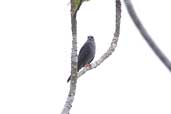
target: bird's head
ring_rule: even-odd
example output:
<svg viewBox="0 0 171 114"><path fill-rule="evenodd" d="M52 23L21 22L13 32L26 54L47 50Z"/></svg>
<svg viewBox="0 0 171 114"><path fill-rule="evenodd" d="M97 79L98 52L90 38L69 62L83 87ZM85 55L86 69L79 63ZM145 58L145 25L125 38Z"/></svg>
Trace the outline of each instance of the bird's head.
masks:
<svg viewBox="0 0 171 114"><path fill-rule="evenodd" d="M92 36L88 36L87 40L94 41L94 37Z"/></svg>

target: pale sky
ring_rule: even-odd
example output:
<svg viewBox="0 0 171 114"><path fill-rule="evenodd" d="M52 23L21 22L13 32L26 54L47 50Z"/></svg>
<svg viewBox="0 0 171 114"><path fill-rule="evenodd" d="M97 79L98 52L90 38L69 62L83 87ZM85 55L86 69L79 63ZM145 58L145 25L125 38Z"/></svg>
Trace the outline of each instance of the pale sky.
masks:
<svg viewBox="0 0 171 114"><path fill-rule="evenodd" d="M69 85L65 82L70 74L71 39L70 10L69 0L31 0L27 1L19 0L1 0L0 3L0 114L57 114L61 113L64 104L69 90ZM129 16L122 0L122 14L120 35L117 48L113 54L97 68L88 72L79 79L77 85L77 89L75 99L71 110L71 114L102 114L106 113L117 114L171 114L171 74L165 66L160 61L152 51L137 30ZM107 50L112 39L115 27L115 0L92 0L83 4L78 13L77 22L78 20L78 51L89 35L94 35L97 47L95 61ZM144 25L152 37L168 57L171 60L170 30L171 22L170 6L171 2L168 0L132 0L135 8Z"/></svg>

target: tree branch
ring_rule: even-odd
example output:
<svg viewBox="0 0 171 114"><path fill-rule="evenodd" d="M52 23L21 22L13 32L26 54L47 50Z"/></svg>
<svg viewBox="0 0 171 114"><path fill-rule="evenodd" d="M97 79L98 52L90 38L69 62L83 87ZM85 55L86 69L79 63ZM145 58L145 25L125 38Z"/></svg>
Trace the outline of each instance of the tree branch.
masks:
<svg viewBox="0 0 171 114"><path fill-rule="evenodd" d="M117 45L118 38L120 33L120 27L121 9L121 4L120 0L116 0L116 20L114 37L113 38L110 46L106 53L103 54L100 58L100 59L93 63L91 68L84 68L81 72L77 74L77 26L76 15L78 10L83 2L80 2L76 8L76 10L75 11L74 0L71 0L71 15L72 33L72 39L73 37L72 44L72 48L71 65L71 78L70 89L67 100L65 103L64 107L61 113L62 114L69 114L70 109L71 109L75 94L76 90L77 77L83 74L87 71L98 66L99 65L107 58L112 54L115 49Z"/></svg>
<svg viewBox="0 0 171 114"><path fill-rule="evenodd" d="M143 37L148 44L157 56L158 56L161 61L169 70L171 73L171 62L169 60L165 55L159 48L156 44L152 39L151 37L146 30L142 24L135 11L131 2L131 0L124 0L125 4L129 14L133 21L136 26Z"/></svg>
<svg viewBox="0 0 171 114"><path fill-rule="evenodd" d="M75 11L75 1L73 0L71 0L71 21L72 37L72 46L71 61L71 78L70 89L67 100L66 101L63 109L61 113L62 114L69 114L69 112L72 106L72 102L73 103L76 90L77 76L77 24L76 15L78 10L76 9Z"/></svg>
<svg viewBox="0 0 171 114"><path fill-rule="evenodd" d="M117 45L118 40L120 32L120 27L121 13L121 4L120 0L115 0L116 4L115 2L116 6L116 12L115 17L116 15L115 24L115 31L110 47L108 49L98 60L91 64L91 68L87 67L85 67L78 73L78 77L79 77L85 73L89 70L90 70L97 67L106 59L113 53Z"/></svg>
<svg viewBox="0 0 171 114"><path fill-rule="evenodd" d="M61 113L62 114L69 114L69 112L72 106L72 102L73 103L76 91L77 75L77 60L78 62L77 58L78 60L77 53L77 23L76 16L78 11L81 6L81 5L83 2L83 0L71 0L71 21L72 37L72 46L71 61L71 74L70 89L68 96L63 109Z"/></svg>

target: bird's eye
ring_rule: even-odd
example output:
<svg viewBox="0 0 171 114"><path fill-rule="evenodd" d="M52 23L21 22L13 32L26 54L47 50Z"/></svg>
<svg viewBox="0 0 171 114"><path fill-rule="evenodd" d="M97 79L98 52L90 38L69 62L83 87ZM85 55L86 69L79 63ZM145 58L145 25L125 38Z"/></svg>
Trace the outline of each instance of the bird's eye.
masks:
<svg viewBox="0 0 171 114"><path fill-rule="evenodd" d="M93 40L94 39L93 36L88 36L89 41L90 40Z"/></svg>

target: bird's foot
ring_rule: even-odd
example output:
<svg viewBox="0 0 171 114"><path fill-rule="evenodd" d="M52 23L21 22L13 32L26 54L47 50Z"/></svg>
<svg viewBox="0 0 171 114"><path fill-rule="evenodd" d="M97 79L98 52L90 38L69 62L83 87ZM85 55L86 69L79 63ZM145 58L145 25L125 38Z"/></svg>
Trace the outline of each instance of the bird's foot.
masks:
<svg viewBox="0 0 171 114"><path fill-rule="evenodd" d="M91 64L87 64L83 67L86 67L91 68Z"/></svg>

